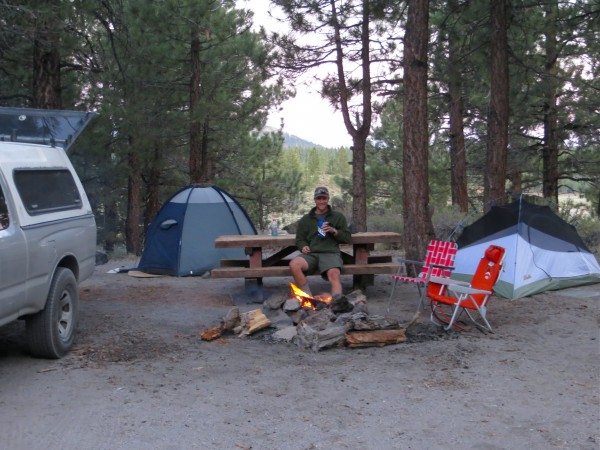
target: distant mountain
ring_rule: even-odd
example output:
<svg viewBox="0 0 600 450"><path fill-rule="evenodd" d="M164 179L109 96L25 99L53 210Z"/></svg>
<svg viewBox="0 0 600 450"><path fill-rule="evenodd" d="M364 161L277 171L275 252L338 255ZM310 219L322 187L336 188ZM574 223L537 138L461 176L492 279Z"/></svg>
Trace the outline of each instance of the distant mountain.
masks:
<svg viewBox="0 0 600 450"><path fill-rule="evenodd" d="M317 148L324 148L323 146L305 140L297 136L284 133L284 147L295 147L312 148L316 147Z"/></svg>
<svg viewBox="0 0 600 450"><path fill-rule="evenodd" d="M309 148L325 148L324 146L305 140L297 136L288 134L289 133L284 133L284 148L294 147ZM279 131L272 127L266 126L263 130L263 132L274 132Z"/></svg>

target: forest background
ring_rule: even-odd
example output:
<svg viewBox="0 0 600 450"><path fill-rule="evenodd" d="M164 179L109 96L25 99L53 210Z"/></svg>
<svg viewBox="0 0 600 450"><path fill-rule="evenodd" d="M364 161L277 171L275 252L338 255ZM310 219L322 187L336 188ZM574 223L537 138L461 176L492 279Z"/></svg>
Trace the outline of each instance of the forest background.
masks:
<svg viewBox="0 0 600 450"><path fill-rule="evenodd" d="M1 0L0 11L0 106L88 110L98 114L70 155L82 179L96 214L99 247L110 253L123 246L130 254L141 255L146 228L166 198L187 184L216 184L240 200L259 229L264 229L273 217L281 218L283 227L311 207L311 192L316 184L328 184L334 192L332 203L350 218L354 231L387 230L403 232L406 256L420 260L430 237L444 238L473 210L483 211L520 193L539 195L573 224L596 253L600 243L600 4L593 0L390 1L271 0L288 32L255 27L252 12L228 0L105 0L94 2L75 0ZM351 147L327 148L300 142L280 130L265 129L268 115L292 95L298 77L308 77L338 112L353 142Z"/></svg>

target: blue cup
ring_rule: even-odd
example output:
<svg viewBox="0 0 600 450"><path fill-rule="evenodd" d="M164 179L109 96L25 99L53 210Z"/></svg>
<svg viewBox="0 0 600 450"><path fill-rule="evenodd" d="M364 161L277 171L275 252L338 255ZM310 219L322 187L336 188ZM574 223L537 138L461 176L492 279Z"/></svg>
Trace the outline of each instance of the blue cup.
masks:
<svg viewBox="0 0 600 450"><path fill-rule="evenodd" d="M326 234L323 229L323 224L324 226L325 220L323 219L319 219L318 222L318 236L321 240L322 239L326 238Z"/></svg>

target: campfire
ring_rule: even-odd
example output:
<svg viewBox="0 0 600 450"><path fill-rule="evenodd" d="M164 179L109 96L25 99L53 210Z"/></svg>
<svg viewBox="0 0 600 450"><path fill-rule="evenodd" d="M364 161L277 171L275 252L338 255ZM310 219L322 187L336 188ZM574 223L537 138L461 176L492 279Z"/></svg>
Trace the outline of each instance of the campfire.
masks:
<svg viewBox="0 0 600 450"><path fill-rule="evenodd" d="M356 347L379 346L406 342L406 328L400 327L397 321L374 315L369 315L366 296L359 290L333 299L329 293L313 296L303 291L291 282L289 294L271 297L265 301L262 308L241 313L239 308L232 308L219 325L199 333L203 340L210 341L229 333L241 336L247 336L266 329L272 329L271 339L295 343L302 348L316 351L338 346Z"/></svg>
<svg viewBox="0 0 600 450"><path fill-rule="evenodd" d="M331 295L325 294L318 296L314 297L305 292L293 283L290 283L291 292L290 293L290 299L295 299L299 302L301 307L308 310L318 310L322 309L330 303L332 299Z"/></svg>

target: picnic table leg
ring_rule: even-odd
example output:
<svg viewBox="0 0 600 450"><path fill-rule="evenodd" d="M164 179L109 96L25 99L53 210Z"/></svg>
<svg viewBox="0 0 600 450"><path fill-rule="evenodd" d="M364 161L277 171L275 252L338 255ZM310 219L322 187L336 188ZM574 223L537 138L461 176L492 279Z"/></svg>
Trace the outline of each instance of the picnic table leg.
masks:
<svg viewBox="0 0 600 450"><path fill-rule="evenodd" d="M264 299L263 282L263 277L258 277L256 278L245 278L245 289L246 295L250 297L253 303L262 303ZM262 251L262 247L249 247L244 250L249 256L249 268L259 268L263 266Z"/></svg>
<svg viewBox="0 0 600 450"><path fill-rule="evenodd" d="M370 251L374 249L374 244L356 244L353 246L354 252L354 263L358 265L367 265ZM356 289L365 290L369 286L374 286L374 275L370 274L365 275L353 275L353 288Z"/></svg>
<svg viewBox="0 0 600 450"><path fill-rule="evenodd" d="M251 299L251 303L262 303L264 300L263 282L263 278L245 278L245 291L246 295Z"/></svg>

